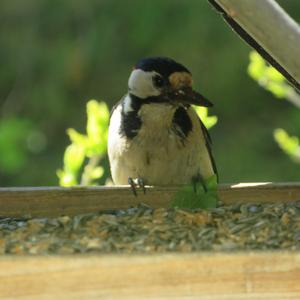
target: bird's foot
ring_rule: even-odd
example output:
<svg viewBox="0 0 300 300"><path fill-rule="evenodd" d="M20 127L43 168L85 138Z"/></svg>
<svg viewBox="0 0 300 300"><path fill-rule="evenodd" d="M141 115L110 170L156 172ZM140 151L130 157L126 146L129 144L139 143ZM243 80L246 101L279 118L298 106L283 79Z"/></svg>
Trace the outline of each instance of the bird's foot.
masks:
<svg viewBox="0 0 300 300"><path fill-rule="evenodd" d="M205 182L202 177L201 175L197 175L192 178L192 182L193 188L195 193L197 193L197 189L200 184L206 194L207 190L207 188L205 184Z"/></svg>
<svg viewBox="0 0 300 300"><path fill-rule="evenodd" d="M172 206L181 208L198 209L202 209L213 208L217 207L218 201L218 193L217 178L215 174L213 176L206 178L200 176L196 176L191 180L191 184L185 185L177 191L173 197L172 202Z"/></svg>
<svg viewBox="0 0 300 300"><path fill-rule="evenodd" d="M131 177L129 177L128 180L128 182L135 197L136 195L137 197L137 188L141 188L142 189L144 194L146 193L146 191L145 184L143 179L139 177L134 179Z"/></svg>

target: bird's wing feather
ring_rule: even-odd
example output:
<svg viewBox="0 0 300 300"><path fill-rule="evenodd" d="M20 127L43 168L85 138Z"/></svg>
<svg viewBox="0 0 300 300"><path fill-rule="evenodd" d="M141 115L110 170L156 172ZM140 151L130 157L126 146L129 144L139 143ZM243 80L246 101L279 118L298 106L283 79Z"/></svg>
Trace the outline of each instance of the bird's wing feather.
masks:
<svg viewBox="0 0 300 300"><path fill-rule="evenodd" d="M199 121L203 132L204 139L205 137L206 147L207 147L210 158L215 175L216 174L218 180L218 174L215 161L213 157L211 148L212 142L210 135L207 129L199 117Z"/></svg>

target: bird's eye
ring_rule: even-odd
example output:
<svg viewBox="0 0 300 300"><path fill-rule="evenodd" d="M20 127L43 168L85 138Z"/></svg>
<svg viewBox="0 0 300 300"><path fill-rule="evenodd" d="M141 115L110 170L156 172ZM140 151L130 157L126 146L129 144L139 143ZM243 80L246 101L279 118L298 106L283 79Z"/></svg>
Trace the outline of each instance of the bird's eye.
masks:
<svg viewBox="0 0 300 300"><path fill-rule="evenodd" d="M154 85L157 87L161 87L165 84L164 80L161 76L157 75L156 74L153 78Z"/></svg>

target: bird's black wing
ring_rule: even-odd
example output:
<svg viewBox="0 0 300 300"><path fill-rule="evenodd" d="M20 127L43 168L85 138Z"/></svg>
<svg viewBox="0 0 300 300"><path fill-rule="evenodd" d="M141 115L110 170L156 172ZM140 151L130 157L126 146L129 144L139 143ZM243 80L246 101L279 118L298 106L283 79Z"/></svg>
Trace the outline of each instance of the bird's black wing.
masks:
<svg viewBox="0 0 300 300"><path fill-rule="evenodd" d="M199 117L198 117L202 130L204 138L205 138L206 146L207 147L210 158L214 172L216 175L218 181L218 174L215 161L213 157L211 148L212 142L210 135L207 129Z"/></svg>

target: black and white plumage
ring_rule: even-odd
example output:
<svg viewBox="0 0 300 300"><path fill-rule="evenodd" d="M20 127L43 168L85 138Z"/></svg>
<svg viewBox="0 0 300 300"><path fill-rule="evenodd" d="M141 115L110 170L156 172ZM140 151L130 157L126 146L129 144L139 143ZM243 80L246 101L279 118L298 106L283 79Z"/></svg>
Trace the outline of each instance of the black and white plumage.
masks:
<svg viewBox="0 0 300 300"><path fill-rule="evenodd" d="M192 89L192 76L188 69L171 59L158 57L144 59L137 63L130 76L128 84L129 88L128 92L114 108L110 120L108 142L108 152L112 177L115 184L127 184L129 178L141 178L144 183L151 185L167 185L191 183L197 178L206 179L217 173L210 147L210 138L206 129L191 105L211 106L212 104L201 95Z"/></svg>

